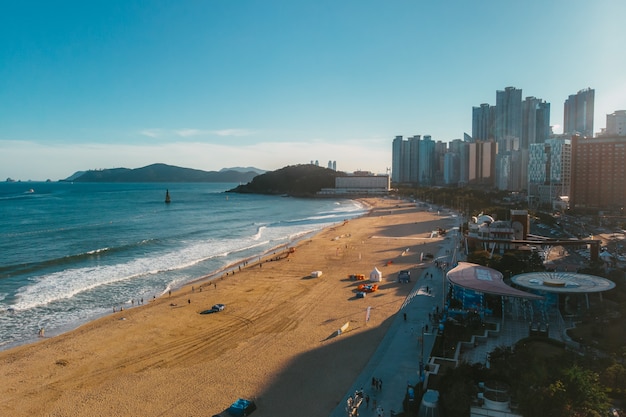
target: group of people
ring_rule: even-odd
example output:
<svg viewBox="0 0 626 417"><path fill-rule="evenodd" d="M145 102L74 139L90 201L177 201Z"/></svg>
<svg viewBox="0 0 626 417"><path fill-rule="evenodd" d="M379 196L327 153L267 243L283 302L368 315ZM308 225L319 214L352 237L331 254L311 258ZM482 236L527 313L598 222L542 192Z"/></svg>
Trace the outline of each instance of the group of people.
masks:
<svg viewBox="0 0 626 417"><path fill-rule="evenodd" d="M378 378L372 377L372 388L376 390L382 390L382 380Z"/></svg>
<svg viewBox="0 0 626 417"><path fill-rule="evenodd" d="M362 389L355 392L354 396L348 397L347 402L347 412L348 416L355 417L359 416L358 410L364 398ZM369 398L370 397L366 396L366 401L369 402Z"/></svg>
<svg viewBox="0 0 626 417"><path fill-rule="evenodd" d="M348 416L352 417L356 417L359 415L358 410L363 401L365 401L365 408L369 409L370 398L368 394L364 393L363 387L359 390L357 390L353 396L348 397L346 410ZM376 399L374 397L372 409L377 411L377 417L384 417L384 410L381 405L377 405ZM382 380L376 378L372 378L372 387L377 390L382 390Z"/></svg>

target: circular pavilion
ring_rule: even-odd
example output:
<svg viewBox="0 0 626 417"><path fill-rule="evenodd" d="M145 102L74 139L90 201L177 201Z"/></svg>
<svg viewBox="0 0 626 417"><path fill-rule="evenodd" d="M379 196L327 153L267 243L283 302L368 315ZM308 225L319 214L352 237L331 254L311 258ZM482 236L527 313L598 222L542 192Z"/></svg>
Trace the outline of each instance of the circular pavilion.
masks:
<svg viewBox="0 0 626 417"><path fill-rule="evenodd" d="M559 302L559 295L564 294L563 306L572 313L574 309L579 310L580 306L573 305L574 303L584 297L587 309L589 306L589 294L595 293L599 293L600 297L602 292L615 288L615 283L605 278L592 275L570 272L532 272L516 275L511 278L513 283L517 286L535 294L545 297L546 303L556 306Z"/></svg>

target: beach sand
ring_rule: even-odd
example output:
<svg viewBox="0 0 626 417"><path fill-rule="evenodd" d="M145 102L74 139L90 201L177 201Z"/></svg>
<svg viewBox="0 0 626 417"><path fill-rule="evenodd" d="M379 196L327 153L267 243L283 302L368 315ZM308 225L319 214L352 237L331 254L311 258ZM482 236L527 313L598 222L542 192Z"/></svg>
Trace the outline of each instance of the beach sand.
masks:
<svg viewBox="0 0 626 417"><path fill-rule="evenodd" d="M258 408L254 413L255 417L329 416L368 362L412 287L396 282L397 271L417 267L421 253L436 253L442 238L430 238L430 231L448 224L436 214L417 210L414 204L391 199L365 199L371 208L370 214L321 231L310 239L302 240L288 257L282 252L249 262L242 269L210 281L200 281L138 307L116 312L61 335L0 352L0 416L212 416L223 411L238 398L254 399ZM356 286L363 281L350 281L349 274L364 274L367 278L375 266L383 273L383 280L378 291L356 299ZM198 314L217 303L226 304L224 311L205 315ZM349 328L339 336L336 331L347 322ZM323 276L311 278L311 272L320 270ZM366 309L371 306L370 320L366 323Z"/></svg>

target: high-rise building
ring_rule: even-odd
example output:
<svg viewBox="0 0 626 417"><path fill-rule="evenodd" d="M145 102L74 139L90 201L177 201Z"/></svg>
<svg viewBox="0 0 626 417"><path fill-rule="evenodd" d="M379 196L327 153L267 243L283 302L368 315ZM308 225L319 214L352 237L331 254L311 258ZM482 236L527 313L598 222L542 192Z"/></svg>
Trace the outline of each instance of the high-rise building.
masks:
<svg viewBox="0 0 626 417"><path fill-rule="evenodd" d="M552 135L552 128L550 124L550 103L544 102L546 101L541 101L539 104L536 115L537 119L536 132L536 138L535 143L542 143Z"/></svg>
<svg viewBox="0 0 626 417"><path fill-rule="evenodd" d="M470 144L474 142L468 140L469 136L465 134L464 138L459 147L458 154L459 152L459 186L463 186L469 184L469 152Z"/></svg>
<svg viewBox="0 0 626 417"><path fill-rule="evenodd" d="M392 143L392 164L391 181L395 183L401 183L406 181L403 175L404 162L403 159L403 152L404 142L402 136L396 136Z"/></svg>
<svg viewBox="0 0 626 417"><path fill-rule="evenodd" d="M606 128L604 132L604 136L626 136L626 110L618 110L611 114L607 114L606 119Z"/></svg>
<svg viewBox="0 0 626 417"><path fill-rule="evenodd" d="M421 139L421 135L415 135L407 139L405 146L405 151L409 166L409 178L405 181L414 184L419 184L419 153L420 149L419 144Z"/></svg>
<svg viewBox="0 0 626 417"><path fill-rule="evenodd" d="M473 107L472 112L472 136L473 140L487 141L494 139L495 112L496 108L486 103L482 103L479 107Z"/></svg>
<svg viewBox="0 0 626 417"><path fill-rule="evenodd" d="M576 135L572 137L571 182L570 207L577 209L591 209L603 211L610 211L622 213L626 205L626 168L626 136L601 136L594 138L589 138Z"/></svg>
<svg viewBox="0 0 626 417"><path fill-rule="evenodd" d="M529 148L532 144L543 143L548 137L550 130L549 120L550 116L550 104L541 99L533 97L527 97L522 103L522 134L519 146L519 162L512 165L512 176L517 179L509 182L509 188L519 190L528 189ZM512 183L516 183L516 187L511 187ZM512 155L515 155L516 151L512 150Z"/></svg>
<svg viewBox="0 0 626 417"><path fill-rule="evenodd" d="M529 149L529 144L542 143L549 137L550 129L550 104L541 99L533 97L527 97L522 103L522 132L520 144L520 149Z"/></svg>
<svg viewBox="0 0 626 417"><path fill-rule="evenodd" d="M443 180L444 184L449 185L463 185L467 184L467 173L464 175L461 174L461 169L467 170L467 161L462 161L462 158L467 158L467 153L465 149L467 143L466 143L460 139L453 139L448 145L447 151L444 155Z"/></svg>
<svg viewBox="0 0 626 417"><path fill-rule="evenodd" d="M495 163L496 180L495 184L498 189L516 191L521 190L523 181L519 181L522 176L522 159L519 153L522 136L522 90L514 87L507 87L503 90L496 91L495 128L495 139L497 146L497 155Z"/></svg>
<svg viewBox="0 0 626 417"><path fill-rule="evenodd" d="M419 143L419 153L418 166L419 184L424 186L435 185L435 176L437 163L435 149L435 141L433 141L430 135L424 135L423 139Z"/></svg>
<svg viewBox="0 0 626 417"><path fill-rule="evenodd" d="M513 149L509 148L516 138L519 141L522 135L522 90L514 87L506 87L505 90L497 90L496 95L495 126L495 140L498 145L499 153Z"/></svg>
<svg viewBox="0 0 626 417"><path fill-rule="evenodd" d="M473 143L468 143L467 150L468 158L467 183L471 185L478 184L490 187L495 186L495 164L497 149L497 144L493 141L478 141Z"/></svg>
<svg viewBox="0 0 626 417"><path fill-rule="evenodd" d="M391 178L392 182L401 184L404 183L418 184L420 176L419 167L420 135L416 135L404 141L403 136L396 136L392 145L392 174Z"/></svg>
<svg viewBox="0 0 626 417"><path fill-rule="evenodd" d="M447 149L446 143L433 141L430 135L426 135L422 138L419 134L405 140L400 136L396 136L393 141L392 150L392 181L396 183L409 183L415 185L434 185L443 181L443 175L444 155ZM437 150L442 154L439 157Z"/></svg>
<svg viewBox="0 0 626 417"><path fill-rule="evenodd" d="M447 152L444 156L444 165L443 178L444 184L449 185L458 185L460 176L459 167L459 154L455 152Z"/></svg>
<svg viewBox="0 0 626 417"><path fill-rule="evenodd" d="M531 144L529 152L528 185L528 197L530 205L541 204L547 204L556 200L561 196L569 196L570 192L571 156L571 140L564 138L551 138L542 143Z"/></svg>
<svg viewBox="0 0 626 417"><path fill-rule="evenodd" d="M564 104L564 127L563 132L570 135L578 134L584 137L594 137L594 128L593 124L594 118L594 112L595 90L588 88L579 91L574 95L570 95Z"/></svg>

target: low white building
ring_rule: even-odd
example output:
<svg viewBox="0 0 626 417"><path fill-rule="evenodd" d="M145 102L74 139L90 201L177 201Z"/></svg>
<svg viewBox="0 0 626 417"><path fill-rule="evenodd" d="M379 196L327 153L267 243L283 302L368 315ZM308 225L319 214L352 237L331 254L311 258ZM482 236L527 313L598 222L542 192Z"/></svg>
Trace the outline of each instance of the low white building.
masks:
<svg viewBox="0 0 626 417"><path fill-rule="evenodd" d="M390 178L388 174L378 175L368 173L359 172L349 175L335 178L335 188L326 188L317 193L320 196L331 196L344 195L351 196L355 195L364 196L377 196L388 195L390 188Z"/></svg>

